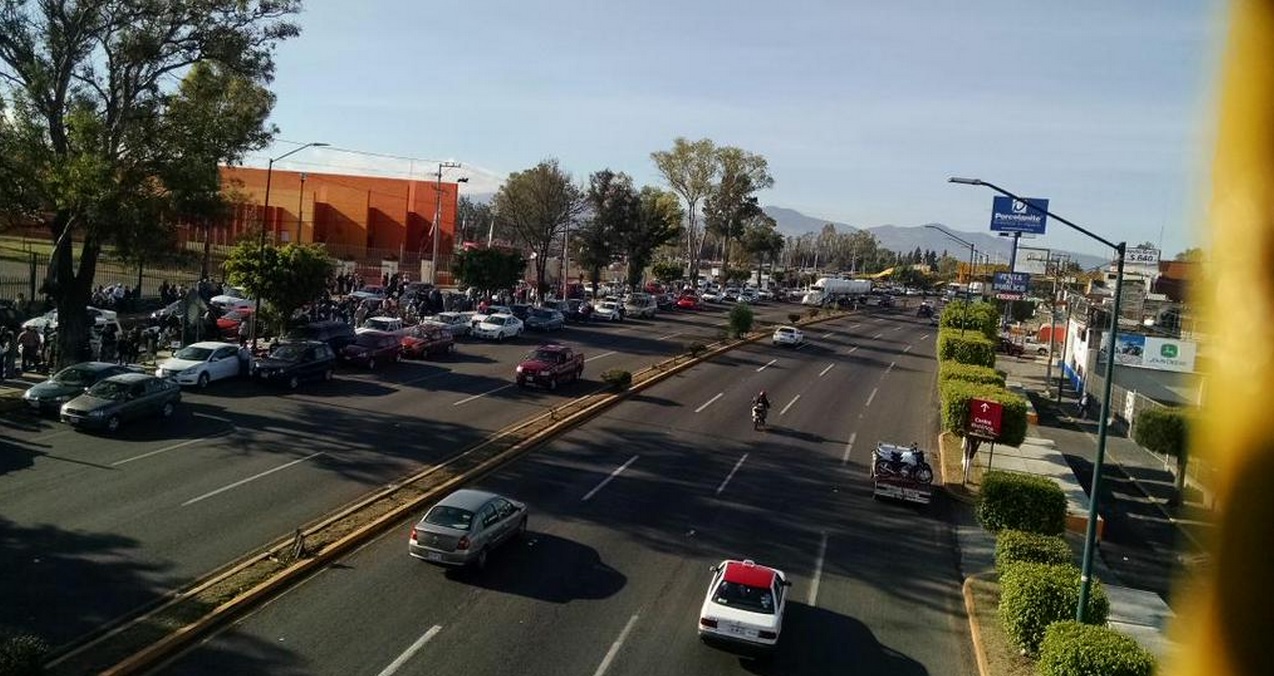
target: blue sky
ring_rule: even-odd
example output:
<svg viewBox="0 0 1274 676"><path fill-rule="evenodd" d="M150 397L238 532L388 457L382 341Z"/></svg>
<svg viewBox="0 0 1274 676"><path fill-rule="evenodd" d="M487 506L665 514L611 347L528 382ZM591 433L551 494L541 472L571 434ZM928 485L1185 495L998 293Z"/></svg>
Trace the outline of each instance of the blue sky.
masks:
<svg viewBox="0 0 1274 676"><path fill-rule="evenodd" d="M835 1L669 0L617 3L592 0L486 0L474 3L441 3L422 0L308 0L299 21L304 32L278 49L275 121L281 132L273 156L312 140L334 146L304 151L275 166L310 171L356 171L424 177L438 158L461 162L472 192L493 191L500 177L554 156L580 181L603 167L630 173L639 184L661 183L648 154L669 147L677 135L739 146L767 157L776 182L760 201L861 227L942 222L957 230L987 230L992 194L988 189L946 184L948 175L978 176L1026 196L1050 198L1052 210L1112 239L1161 241L1167 257L1194 243L1204 212L1224 5L1218 0L1044 1L966 0ZM1053 223L1038 245L1102 254L1101 247ZM386 154L418 161L359 155L337 149ZM248 164L264 164L264 151Z"/></svg>

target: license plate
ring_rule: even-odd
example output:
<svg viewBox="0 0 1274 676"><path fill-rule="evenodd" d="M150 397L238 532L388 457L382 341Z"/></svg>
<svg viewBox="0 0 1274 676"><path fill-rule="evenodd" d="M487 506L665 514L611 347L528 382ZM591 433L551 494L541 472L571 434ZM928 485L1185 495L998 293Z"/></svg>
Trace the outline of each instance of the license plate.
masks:
<svg viewBox="0 0 1274 676"><path fill-rule="evenodd" d="M438 553L434 552L425 552L425 559L428 561L442 561L442 555Z"/></svg>

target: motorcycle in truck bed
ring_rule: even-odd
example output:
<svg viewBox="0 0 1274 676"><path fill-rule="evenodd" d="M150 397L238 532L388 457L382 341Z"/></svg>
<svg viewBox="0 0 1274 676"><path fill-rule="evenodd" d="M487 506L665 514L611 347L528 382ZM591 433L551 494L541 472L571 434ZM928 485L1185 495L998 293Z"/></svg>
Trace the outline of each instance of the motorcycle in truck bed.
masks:
<svg viewBox="0 0 1274 676"><path fill-rule="evenodd" d="M932 468L926 461L925 452L914 445L905 446L881 442L872 451L870 475L874 483L873 497L894 499L921 504L931 503L933 472Z"/></svg>

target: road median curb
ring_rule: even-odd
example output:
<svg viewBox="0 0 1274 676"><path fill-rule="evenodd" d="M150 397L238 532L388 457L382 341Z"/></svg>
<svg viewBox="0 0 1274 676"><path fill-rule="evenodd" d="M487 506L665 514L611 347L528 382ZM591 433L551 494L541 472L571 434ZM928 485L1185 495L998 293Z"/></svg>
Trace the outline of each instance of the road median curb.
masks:
<svg viewBox="0 0 1274 676"><path fill-rule="evenodd" d="M977 666L980 676L991 676L989 666L982 639L981 625L978 616L974 592L972 586L975 580L983 579L988 573L983 572L965 577L962 588L966 612L969 621L971 638Z"/></svg>

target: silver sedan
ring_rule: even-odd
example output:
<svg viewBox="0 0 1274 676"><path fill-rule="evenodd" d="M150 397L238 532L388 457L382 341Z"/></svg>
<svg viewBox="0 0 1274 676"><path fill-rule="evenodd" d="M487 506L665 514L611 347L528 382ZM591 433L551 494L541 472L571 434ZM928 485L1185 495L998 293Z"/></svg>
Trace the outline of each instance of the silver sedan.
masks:
<svg viewBox="0 0 1274 676"><path fill-rule="evenodd" d="M485 567L489 552L512 537L525 533L529 513L525 504L493 493L470 489L461 489L449 495L433 506L413 528L410 535L409 555L433 563L450 566L473 566L480 569Z"/></svg>

